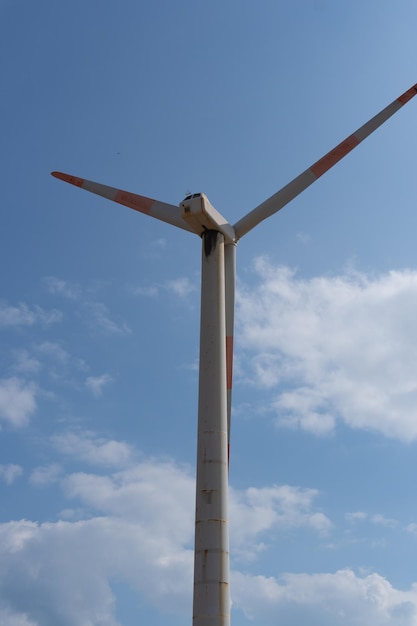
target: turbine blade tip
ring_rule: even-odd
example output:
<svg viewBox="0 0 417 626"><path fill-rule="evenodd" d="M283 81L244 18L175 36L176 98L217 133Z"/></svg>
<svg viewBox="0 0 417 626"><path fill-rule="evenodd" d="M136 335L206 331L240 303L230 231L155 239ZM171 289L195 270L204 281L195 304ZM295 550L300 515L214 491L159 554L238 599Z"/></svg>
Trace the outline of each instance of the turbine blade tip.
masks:
<svg viewBox="0 0 417 626"><path fill-rule="evenodd" d="M81 188L84 182L84 179L80 178L60 172L54 171L51 174L51 175L63 181L74 185Z"/></svg>

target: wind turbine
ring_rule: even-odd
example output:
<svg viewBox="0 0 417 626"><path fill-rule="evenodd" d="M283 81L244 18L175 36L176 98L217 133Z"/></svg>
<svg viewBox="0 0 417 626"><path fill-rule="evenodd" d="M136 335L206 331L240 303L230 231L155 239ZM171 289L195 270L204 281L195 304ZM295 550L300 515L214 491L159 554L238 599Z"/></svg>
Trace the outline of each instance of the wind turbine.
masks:
<svg viewBox="0 0 417 626"><path fill-rule="evenodd" d="M231 411L235 278L235 254L237 241L260 223L278 211L314 182L417 94L416 84L403 94L288 184L250 212L232 226L210 203L203 193L190 194L177 206L166 203L59 172L52 172L53 176L71 184L198 235L202 240L201 310L196 494L193 611L193 626L230 626L228 495L228 471Z"/></svg>

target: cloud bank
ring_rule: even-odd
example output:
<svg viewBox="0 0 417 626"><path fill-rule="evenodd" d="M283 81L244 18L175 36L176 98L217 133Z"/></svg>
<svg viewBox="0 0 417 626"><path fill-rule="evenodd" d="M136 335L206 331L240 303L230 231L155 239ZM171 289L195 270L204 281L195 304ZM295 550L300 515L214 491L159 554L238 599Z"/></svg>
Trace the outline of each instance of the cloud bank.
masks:
<svg viewBox="0 0 417 626"><path fill-rule="evenodd" d="M259 281L255 287L241 286L238 293L238 343L245 351L251 366L245 376L255 384L273 392L269 407L274 412L279 425L308 430L319 435L333 432L338 419L351 427L375 431L405 441L416 440L417 433L417 271L394 271L374 277L350 271L340 276L299 279L293 270L283 266L275 267L264 258L258 258L253 267Z"/></svg>
<svg viewBox="0 0 417 626"><path fill-rule="evenodd" d="M106 475L98 471L63 473L63 468L58 466L35 468L29 478L30 488L34 490L58 483L70 506L74 504L77 511L77 520L62 519L42 523L28 520L11 521L0 524L0 617L8 624L31 626L78 626L82 624L118 626L115 607L117 599L112 587L112 580L123 581L150 605L172 614L189 616L191 612L193 553L195 480L193 471L172 461L148 458L133 462L128 467ZM239 562L252 562L267 531L278 528L308 528L319 534L328 530L332 524L315 506L317 491L286 485L242 490L231 489L231 521L234 549L239 556ZM54 438L52 444L76 460L88 453L90 462L99 470L104 462L126 462L120 455L126 444L79 432ZM236 596L235 605L249 613L252 608ZM70 517L68 508L65 515Z"/></svg>

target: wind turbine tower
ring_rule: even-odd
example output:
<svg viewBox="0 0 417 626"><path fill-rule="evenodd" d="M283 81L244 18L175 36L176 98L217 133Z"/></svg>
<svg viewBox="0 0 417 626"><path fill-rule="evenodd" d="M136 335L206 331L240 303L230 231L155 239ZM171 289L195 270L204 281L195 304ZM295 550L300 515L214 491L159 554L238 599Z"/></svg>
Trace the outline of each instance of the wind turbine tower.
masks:
<svg viewBox="0 0 417 626"><path fill-rule="evenodd" d="M177 206L166 203L59 172L51 172L56 178L198 235L202 241L201 307L196 495L193 612L193 626L230 626L228 487L228 470L230 439L233 345L236 243L262 221L276 213L326 172L417 94L416 84L365 124L276 193L243 217L233 227L212 205L203 193L190 194Z"/></svg>

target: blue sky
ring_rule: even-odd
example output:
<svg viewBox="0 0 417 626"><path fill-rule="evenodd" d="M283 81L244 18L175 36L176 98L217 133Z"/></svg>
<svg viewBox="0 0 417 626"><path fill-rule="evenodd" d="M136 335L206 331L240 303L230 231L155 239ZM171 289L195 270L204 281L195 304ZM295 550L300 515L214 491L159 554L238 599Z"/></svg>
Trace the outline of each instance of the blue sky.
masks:
<svg viewBox="0 0 417 626"><path fill-rule="evenodd" d="M60 170L177 205L188 192L203 191L231 224L263 201L415 83L417 5L411 0L268 0L116 2L92 0L71 2L0 0L2 167L0 321L0 624L7 626L123 626L191 623L191 608L199 322L200 239L51 178L49 171ZM232 623L297 626L307 620L311 626L417 625L417 507L415 480L417 473L417 280L415 179L417 128L417 102L412 100L363 144L277 215L260 225L239 243L230 486Z"/></svg>

